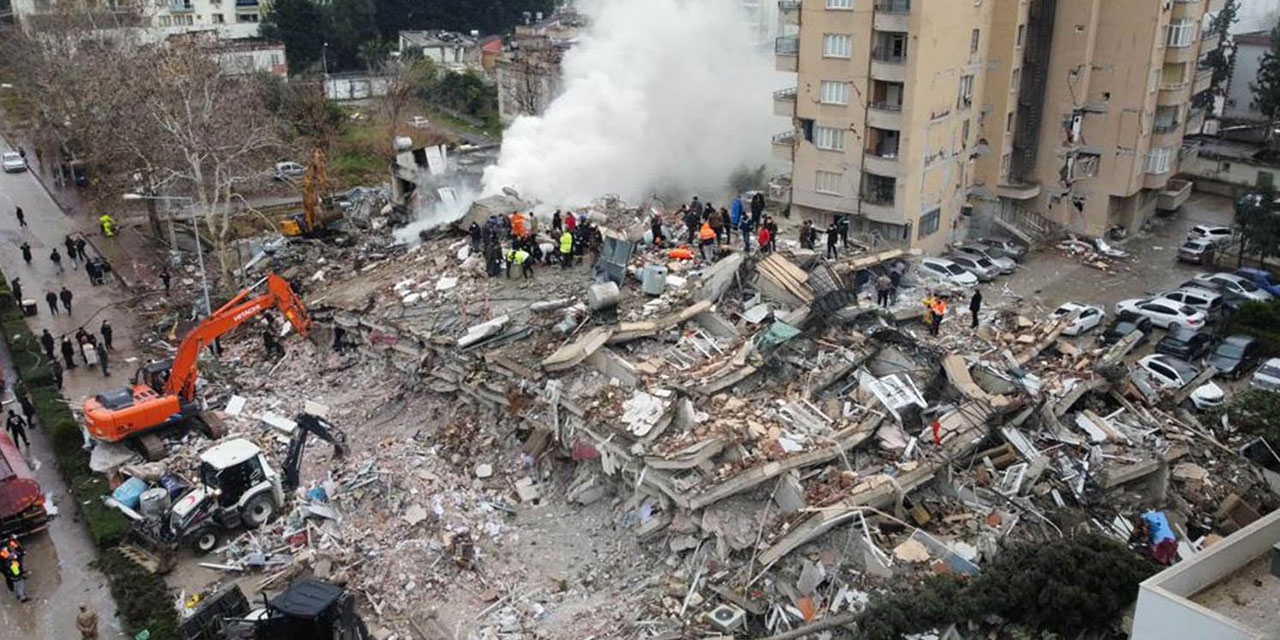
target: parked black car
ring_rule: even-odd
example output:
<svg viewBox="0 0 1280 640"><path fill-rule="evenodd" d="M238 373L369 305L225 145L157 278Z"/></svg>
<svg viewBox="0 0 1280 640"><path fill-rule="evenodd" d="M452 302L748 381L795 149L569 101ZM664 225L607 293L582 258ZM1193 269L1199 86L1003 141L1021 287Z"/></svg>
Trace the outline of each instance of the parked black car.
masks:
<svg viewBox="0 0 1280 640"><path fill-rule="evenodd" d="M1139 339L1138 344L1144 343L1148 340L1153 329L1152 319L1127 312L1122 312L1114 319L1109 327L1100 335L1099 340L1101 344L1106 345L1114 344L1135 330L1139 331L1144 335Z"/></svg>
<svg viewBox="0 0 1280 640"><path fill-rule="evenodd" d="M1223 376L1238 379L1260 359L1260 345L1254 338L1241 334L1226 336L1206 358L1205 364L1216 368Z"/></svg>
<svg viewBox="0 0 1280 640"><path fill-rule="evenodd" d="M1172 327L1167 335L1158 342L1155 348L1156 352L1172 356L1189 361L1194 359L1209 349L1212 337L1206 333L1182 327Z"/></svg>

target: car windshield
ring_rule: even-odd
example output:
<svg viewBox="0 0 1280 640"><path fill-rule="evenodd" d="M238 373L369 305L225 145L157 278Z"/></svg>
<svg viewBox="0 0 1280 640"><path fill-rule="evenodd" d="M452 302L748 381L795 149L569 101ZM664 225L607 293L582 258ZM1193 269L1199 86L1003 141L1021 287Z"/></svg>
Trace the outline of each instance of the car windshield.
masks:
<svg viewBox="0 0 1280 640"><path fill-rule="evenodd" d="M986 255L992 259L998 259L1006 257L1006 252L1001 248L997 246L991 246L986 249Z"/></svg>
<svg viewBox="0 0 1280 640"><path fill-rule="evenodd" d="M20 155L14 152L5 152L3 156L4 161L15 161L20 159Z"/></svg>
<svg viewBox="0 0 1280 640"><path fill-rule="evenodd" d="M1258 291L1259 287L1251 281L1244 279L1238 281L1239 286L1245 291L1250 292Z"/></svg>
<svg viewBox="0 0 1280 640"><path fill-rule="evenodd" d="M1185 362L1173 359L1163 359L1158 361L1168 366L1176 371L1180 378L1184 381L1190 380L1196 376L1199 372L1193 367Z"/></svg>
<svg viewBox="0 0 1280 640"><path fill-rule="evenodd" d="M981 258L977 260L977 264L985 268L990 268L994 265L989 259Z"/></svg>
<svg viewBox="0 0 1280 640"><path fill-rule="evenodd" d="M1224 342L1215 349L1215 355L1216 355L1228 358L1238 359L1243 356L1244 350L1242 346L1228 342Z"/></svg>
<svg viewBox="0 0 1280 640"><path fill-rule="evenodd" d="M1189 316L1195 314L1196 310L1188 306L1184 305L1179 305L1178 310L1181 314Z"/></svg>
<svg viewBox="0 0 1280 640"><path fill-rule="evenodd" d="M1138 328L1136 323L1128 321L1121 321L1115 325L1115 332L1123 335L1127 335Z"/></svg>
<svg viewBox="0 0 1280 640"><path fill-rule="evenodd" d="M946 265L946 269L953 275L962 275L966 273L964 269L955 264Z"/></svg>
<svg viewBox="0 0 1280 640"><path fill-rule="evenodd" d="M1264 365L1257 370L1257 374L1272 378L1280 379L1280 366Z"/></svg>

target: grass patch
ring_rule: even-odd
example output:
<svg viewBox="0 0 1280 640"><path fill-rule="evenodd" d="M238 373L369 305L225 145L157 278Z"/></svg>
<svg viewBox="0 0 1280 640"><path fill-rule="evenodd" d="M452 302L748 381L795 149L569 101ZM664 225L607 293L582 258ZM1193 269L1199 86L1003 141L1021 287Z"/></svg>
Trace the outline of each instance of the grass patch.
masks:
<svg viewBox="0 0 1280 640"><path fill-rule="evenodd" d="M482 126L478 126L467 120L459 118L431 105L425 105L424 110L430 120L445 124L451 128L474 134L489 136L495 142L500 142L502 137L502 126L498 118L487 118Z"/></svg>
<svg viewBox="0 0 1280 640"><path fill-rule="evenodd" d="M6 277L0 273L0 323L20 377L30 395L40 426L44 429L54 453L56 466L68 486L96 546L104 552L100 558L100 566L108 578L125 626L133 634L146 628L154 640L177 639L177 616L162 578L147 573L110 549L121 542L129 528L129 521L119 512L104 505L102 500L111 490L106 480L89 469L89 454L83 448L82 431L65 399L55 385L38 341L12 298Z"/></svg>

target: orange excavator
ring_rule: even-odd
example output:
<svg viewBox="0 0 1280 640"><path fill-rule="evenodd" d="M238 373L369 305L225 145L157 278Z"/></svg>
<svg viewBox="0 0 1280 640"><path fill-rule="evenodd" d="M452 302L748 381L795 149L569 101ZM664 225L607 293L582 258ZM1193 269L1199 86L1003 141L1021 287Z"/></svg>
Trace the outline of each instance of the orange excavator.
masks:
<svg viewBox="0 0 1280 640"><path fill-rule="evenodd" d="M343 216L341 210L334 201L332 195L332 186L327 177L327 163L324 151L317 148L313 152L302 179L303 211L291 214L279 221L281 234L290 237L302 236L311 237L322 234L329 225Z"/></svg>
<svg viewBox="0 0 1280 640"><path fill-rule="evenodd" d="M172 359L148 363L139 369L132 386L96 395L85 402L84 411L88 432L93 438L108 442L129 442L136 445L149 461L162 458L166 449L156 430L190 419L200 422L206 435L212 439L220 437L222 429L200 419L200 404L196 396L197 358L201 350L209 346L219 337L268 309L277 308L300 335L307 337L312 322L307 310L286 279L271 272L265 278L245 289L205 319L185 336ZM265 293L254 295L265 284Z"/></svg>

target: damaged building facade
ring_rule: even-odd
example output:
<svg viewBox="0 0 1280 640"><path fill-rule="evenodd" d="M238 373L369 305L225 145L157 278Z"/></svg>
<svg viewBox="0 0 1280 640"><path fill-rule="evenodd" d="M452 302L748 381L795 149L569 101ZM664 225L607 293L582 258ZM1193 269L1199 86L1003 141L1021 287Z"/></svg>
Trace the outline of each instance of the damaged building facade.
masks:
<svg viewBox="0 0 1280 640"><path fill-rule="evenodd" d="M775 93L775 112L795 117L795 130L774 137L775 154L792 161L792 206L802 215L825 225L833 215L853 215L853 227L889 242L936 252L960 229L971 212L984 227L997 221L1035 235L1062 228L1095 237L1118 225L1134 229L1158 207L1175 208L1188 196L1191 184L1173 179L1184 151L1183 132L1198 131L1206 113L1191 106L1191 97L1208 90L1211 76L1201 60L1220 44L1204 28L1220 0L1181 0L1132 3L1008 0L980 3L925 3L918 0L879 0L872 2L784 3L783 19L800 24L800 35L776 40L778 69L797 72L796 87Z"/></svg>

